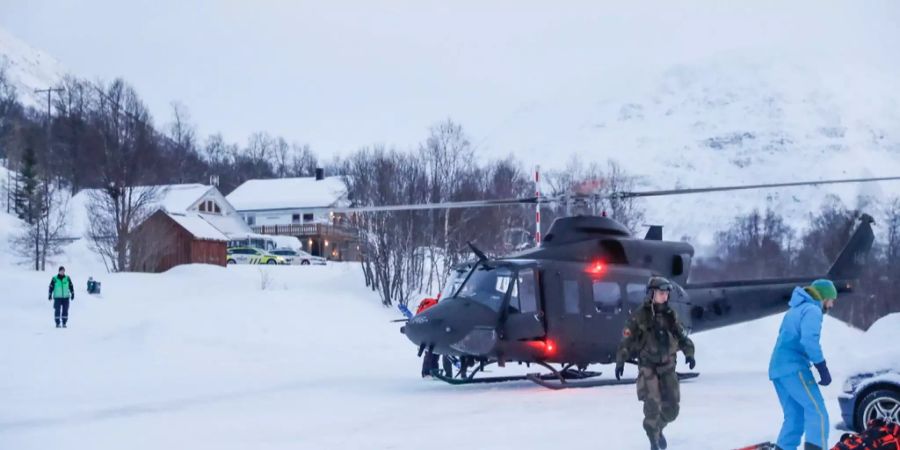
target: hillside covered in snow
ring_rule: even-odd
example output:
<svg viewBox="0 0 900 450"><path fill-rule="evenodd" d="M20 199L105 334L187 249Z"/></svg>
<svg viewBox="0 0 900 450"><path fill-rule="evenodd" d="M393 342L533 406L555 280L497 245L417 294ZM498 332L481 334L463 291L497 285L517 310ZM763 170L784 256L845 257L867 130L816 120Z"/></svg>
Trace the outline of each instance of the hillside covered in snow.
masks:
<svg viewBox="0 0 900 450"><path fill-rule="evenodd" d="M35 93L34 91L51 87L56 87L67 73L62 64L52 56L43 51L34 48L0 27L0 68L5 69L7 77L11 80L21 102L26 105L46 109L46 94Z"/></svg>

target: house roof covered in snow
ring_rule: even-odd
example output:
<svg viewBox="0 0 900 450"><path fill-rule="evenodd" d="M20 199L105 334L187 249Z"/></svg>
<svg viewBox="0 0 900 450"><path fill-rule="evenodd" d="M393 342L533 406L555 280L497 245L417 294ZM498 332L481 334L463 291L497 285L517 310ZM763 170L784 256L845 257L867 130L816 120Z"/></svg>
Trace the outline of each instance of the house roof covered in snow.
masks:
<svg viewBox="0 0 900 450"><path fill-rule="evenodd" d="M177 185L167 185L158 187L158 205L168 211L175 211L179 212L186 211L210 191L213 187L208 185L196 184L181 184Z"/></svg>
<svg viewBox="0 0 900 450"><path fill-rule="evenodd" d="M183 228L193 235L196 239L218 241L228 241L227 237L215 227L198 214L190 213L184 213L162 212Z"/></svg>
<svg viewBox="0 0 900 450"><path fill-rule="evenodd" d="M172 213L185 213L216 188L212 186L200 184L178 184L136 188L137 193L143 190L152 188L156 190L154 201L148 206L147 212L152 214L156 210L160 209ZM90 205L92 192L100 192L95 189L86 189L81 191L73 197L70 206L73 212L70 222L70 232L75 235L84 235L90 227ZM210 216L210 222L223 233L238 233L250 231L249 229L239 217L235 215ZM226 210L231 211L230 203L219 205Z"/></svg>
<svg viewBox="0 0 900 450"><path fill-rule="evenodd" d="M226 197L233 207L239 211L276 210L333 207L346 196L346 188L341 177L335 176L317 180L313 177L270 179L259 179L249 180L241 185Z"/></svg>

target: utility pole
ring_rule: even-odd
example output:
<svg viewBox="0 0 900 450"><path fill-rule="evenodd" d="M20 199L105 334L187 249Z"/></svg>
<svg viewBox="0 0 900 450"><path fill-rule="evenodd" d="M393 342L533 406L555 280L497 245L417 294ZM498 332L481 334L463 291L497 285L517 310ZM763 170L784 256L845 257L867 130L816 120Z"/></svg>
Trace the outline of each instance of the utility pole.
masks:
<svg viewBox="0 0 900 450"><path fill-rule="evenodd" d="M52 93L57 92L63 92L66 90L63 88L55 88L51 87L46 89L35 89L34 92L38 94L47 93L47 116L48 138L48 151L50 143L49 140L50 135L51 119L51 103Z"/></svg>
<svg viewBox="0 0 900 450"><path fill-rule="evenodd" d="M50 182L49 175L49 169L45 175L45 190L42 192L37 217L38 223L34 225L39 229L35 233L35 249L36 253L35 264L35 270L44 270L45 268L47 253L47 245L49 241L49 224L46 222L50 220L51 210L50 212L49 189ZM47 93L47 132L46 141L47 152L46 157L48 161L52 161L52 106L51 101L53 92L64 92L65 88L56 88L50 87L46 89L37 89L33 92L40 94ZM44 211L45 206L47 210Z"/></svg>
<svg viewBox="0 0 900 450"><path fill-rule="evenodd" d="M35 89L34 92L38 94L47 93L47 156L48 160L52 160L51 155L52 145L51 141L52 135L52 128L51 103L52 93L57 92L64 92L65 88L56 88L50 87L46 89Z"/></svg>

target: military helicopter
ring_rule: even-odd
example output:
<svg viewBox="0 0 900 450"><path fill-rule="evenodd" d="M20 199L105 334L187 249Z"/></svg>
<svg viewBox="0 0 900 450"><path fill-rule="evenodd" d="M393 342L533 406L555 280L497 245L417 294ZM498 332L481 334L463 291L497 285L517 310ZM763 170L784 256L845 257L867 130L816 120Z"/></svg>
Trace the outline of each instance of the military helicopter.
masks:
<svg viewBox="0 0 900 450"><path fill-rule="evenodd" d="M526 379L552 389L634 383L634 379L598 379L600 373L587 370L588 365L613 363L626 319L647 297L646 285L651 276L665 276L675 286L669 301L688 332L700 332L761 318L784 311L794 287L824 277L834 281L840 292L851 292L864 267L874 240L872 217L866 214L826 274L805 277L696 283L689 282L694 248L685 242L663 240L661 226L651 226L643 238L634 237L624 225L606 216L577 215L555 219L539 246L492 260L471 243L470 247L478 259L454 268L438 305L408 319L400 331L417 346L420 356L424 350L457 358L461 362L458 370L432 374L451 384L485 383ZM900 176L635 192L618 192L605 198L626 198L799 186L898 180ZM561 199L536 196L529 198L347 208L341 211L368 212L551 203ZM543 367L547 372L515 376L478 377L492 363L502 367L514 362ZM679 374L687 379L698 374Z"/></svg>

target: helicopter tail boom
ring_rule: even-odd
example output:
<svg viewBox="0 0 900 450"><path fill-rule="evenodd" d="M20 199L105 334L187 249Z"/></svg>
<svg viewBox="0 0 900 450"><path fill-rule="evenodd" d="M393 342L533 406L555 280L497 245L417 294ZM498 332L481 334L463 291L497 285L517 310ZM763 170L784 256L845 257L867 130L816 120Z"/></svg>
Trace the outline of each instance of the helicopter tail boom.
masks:
<svg viewBox="0 0 900 450"><path fill-rule="evenodd" d="M861 223L850 238L826 274L820 276L773 279L731 281L695 284L688 284L685 288L690 296L688 320L693 331L702 331L756 319L784 311L795 287L807 285L818 278L829 278L834 282L839 292L852 292L856 280L865 268L867 257L874 240L874 234L870 224L874 222L871 216L864 214L860 217Z"/></svg>

